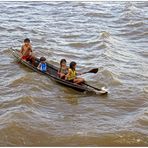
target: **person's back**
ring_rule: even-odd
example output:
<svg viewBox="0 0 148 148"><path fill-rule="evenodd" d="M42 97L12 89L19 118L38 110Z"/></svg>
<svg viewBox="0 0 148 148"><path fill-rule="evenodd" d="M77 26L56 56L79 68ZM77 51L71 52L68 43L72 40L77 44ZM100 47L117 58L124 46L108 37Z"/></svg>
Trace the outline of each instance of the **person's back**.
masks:
<svg viewBox="0 0 148 148"><path fill-rule="evenodd" d="M69 81L73 81L76 77L76 70L75 70L71 68L69 68L68 71L69 74L67 78Z"/></svg>
<svg viewBox="0 0 148 148"><path fill-rule="evenodd" d="M46 72L47 68L46 63L41 63L40 69L42 72Z"/></svg>
<svg viewBox="0 0 148 148"><path fill-rule="evenodd" d="M37 68L43 72L46 72L47 70L46 58L45 57L41 57L40 60L40 62Z"/></svg>

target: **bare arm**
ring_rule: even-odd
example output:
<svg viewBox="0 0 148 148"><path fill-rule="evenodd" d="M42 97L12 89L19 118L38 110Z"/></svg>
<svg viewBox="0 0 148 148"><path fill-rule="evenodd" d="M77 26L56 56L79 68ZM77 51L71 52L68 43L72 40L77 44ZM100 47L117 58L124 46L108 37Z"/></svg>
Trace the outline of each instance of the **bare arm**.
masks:
<svg viewBox="0 0 148 148"><path fill-rule="evenodd" d="M61 68L58 69L58 74L60 74L61 70Z"/></svg>
<svg viewBox="0 0 148 148"><path fill-rule="evenodd" d="M82 73L80 72L76 72L76 75L82 75Z"/></svg>
<svg viewBox="0 0 148 148"><path fill-rule="evenodd" d="M40 69L41 65L41 64L40 62L37 68L38 69Z"/></svg>
<svg viewBox="0 0 148 148"><path fill-rule="evenodd" d="M24 45L22 45L20 52L21 58L25 55L27 51L25 50L24 52Z"/></svg>
<svg viewBox="0 0 148 148"><path fill-rule="evenodd" d="M29 48L28 49L32 52L33 52L31 44L29 44Z"/></svg>
<svg viewBox="0 0 148 148"><path fill-rule="evenodd" d="M23 46L23 44L20 51L20 55L22 58L23 54L23 49L24 51Z"/></svg>
<svg viewBox="0 0 148 148"><path fill-rule="evenodd" d="M66 76L65 74L65 79L66 79L70 76L71 72L72 71L68 70L68 74Z"/></svg>

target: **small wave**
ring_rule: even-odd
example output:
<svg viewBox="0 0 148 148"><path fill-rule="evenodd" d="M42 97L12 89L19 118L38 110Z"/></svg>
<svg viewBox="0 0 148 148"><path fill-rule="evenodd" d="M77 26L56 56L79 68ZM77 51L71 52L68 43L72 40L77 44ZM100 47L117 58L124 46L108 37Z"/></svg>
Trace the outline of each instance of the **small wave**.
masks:
<svg viewBox="0 0 148 148"><path fill-rule="evenodd" d="M21 84L23 84L28 83L28 84L33 82L31 82L32 78L33 77L28 76L30 75L28 74L25 76L21 76L21 77L14 80L13 81L9 86L13 87L18 86Z"/></svg>
<svg viewBox="0 0 148 148"><path fill-rule="evenodd" d="M114 44L118 45L122 43L121 42L119 38L117 38L109 33L110 32L104 31L103 30L100 34L100 36L99 40L105 44L106 44L107 47L111 45L116 45Z"/></svg>
<svg viewBox="0 0 148 148"><path fill-rule="evenodd" d="M144 25L144 22L140 21L136 21L132 20L125 26L130 27L140 27Z"/></svg>
<svg viewBox="0 0 148 148"><path fill-rule="evenodd" d="M137 16L139 16L143 15L143 10L137 7L136 6L135 4L130 2L131 3L127 3L125 6L125 8L123 12L124 12L122 16L124 17L122 18L129 19L136 18L137 20Z"/></svg>
<svg viewBox="0 0 148 148"><path fill-rule="evenodd" d="M104 42L102 42L99 46L98 44L98 49L104 49L108 47L108 45Z"/></svg>
<svg viewBox="0 0 148 148"><path fill-rule="evenodd" d="M142 52L139 53L139 54L144 57L147 58L148 56L148 52L144 51Z"/></svg>
<svg viewBox="0 0 148 148"><path fill-rule="evenodd" d="M122 84L121 79L120 81L117 77L117 75L115 75L115 74L108 70L102 70L101 73L102 76L101 76L104 82L106 82L108 84L113 86L120 85Z"/></svg>
<svg viewBox="0 0 148 148"><path fill-rule="evenodd" d="M35 94L35 92L37 93L39 91L43 91L41 90L47 91L45 90L49 91L50 86L51 88L51 83L48 83L47 78L42 75L38 74L39 73L29 72L31 73L27 73L25 76L21 76L21 77L16 79L11 82L12 83L7 86L8 87L12 87L16 89L20 92L24 90L24 86L26 89L25 91L30 90L28 91L33 91ZM51 80L49 79L48 79L49 81Z"/></svg>
<svg viewBox="0 0 148 148"><path fill-rule="evenodd" d="M140 35L142 31L137 29L135 30L125 30L127 31L123 30L122 29L122 33L118 35L127 37L128 35L128 39L129 38L134 40L138 38L136 37Z"/></svg>
<svg viewBox="0 0 148 148"><path fill-rule="evenodd" d="M53 129L49 127L48 126L48 125L44 123L45 124L38 123L37 121L33 121L32 118L29 122L29 119L25 121L22 119L11 119L4 125L6 125L4 128L0 129L1 136L0 143L1 146L37 146L43 146L56 145L56 139L54 144L51 140L51 138L55 139L57 138L53 138L52 134L48 134L49 129L51 132ZM42 126L46 126L46 130L42 129L44 128L39 128Z"/></svg>
<svg viewBox="0 0 148 148"><path fill-rule="evenodd" d="M137 123L138 121L140 125L141 124L143 126L147 126L148 124L148 109L146 108L141 108L140 110L139 108L138 115L137 113L136 117Z"/></svg>
<svg viewBox="0 0 148 148"><path fill-rule="evenodd" d="M108 39L110 37L110 33L105 31L102 31L100 34L100 39Z"/></svg>
<svg viewBox="0 0 148 148"><path fill-rule="evenodd" d="M14 30L21 31L25 31L29 30L23 27L19 26L13 29L16 29Z"/></svg>
<svg viewBox="0 0 148 148"><path fill-rule="evenodd" d="M112 18L113 16L111 14L107 13L93 12L88 12L90 13L86 13L85 16L95 17L104 18Z"/></svg>
<svg viewBox="0 0 148 148"><path fill-rule="evenodd" d="M87 40L89 41L77 42L69 43L68 45L72 47L79 48L83 48L88 49L98 46L96 47L101 46L103 49L105 45L103 45L102 41L101 41L97 38L93 38L91 39Z"/></svg>
<svg viewBox="0 0 148 148"><path fill-rule="evenodd" d="M147 30L142 32L140 32L142 33L138 35L139 39L141 37L142 38L146 38L147 35L148 37L148 33ZM144 41L147 42L147 40Z"/></svg>
<svg viewBox="0 0 148 148"><path fill-rule="evenodd" d="M28 105L35 104L35 100L34 102L35 99L34 98L30 96L25 96L27 97L23 96L21 96L19 97L14 99L10 101L5 101L0 105L1 109L13 107L20 105L24 105L23 104L27 105L28 103Z"/></svg>
<svg viewBox="0 0 148 148"><path fill-rule="evenodd" d="M143 89L145 93L148 93L148 85L147 87L143 87L145 88Z"/></svg>
<svg viewBox="0 0 148 148"><path fill-rule="evenodd" d="M140 117L139 120L138 120L141 125L146 126L148 125L148 115L147 115Z"/></svg>
<svg viewBox="0 0 148 148"><path fill-rule="evenodd" d="M63 35L62 38L77 38L81 36L78 34L71 34L69 35Z"/></svg>
<svg viewBox="0 0 148 148"><path fill-rule="evenodd" d="M0 26L0 31L2 31L6 29L5 27Z"/></svg>
<svg viewBox="0 0 148 148"><path fill-rule="evenodd" d="M84 48L88 46L86 43L80 43L76 42L78 43L69 43L68 45L75 48Z"/></svg>
<svg viewBox="0 0 148 148"><path fill-rule="evenodd" d="M35 98L30 96L25 96L27 97L22 97L17 99L17 102L21 104L29 104L27 105L35 104Z"/></svg>
<svg viewBox="0 0 148 148"><path fill-rule="evenodd" d="M19 4L9 6L9 9L17 9L24 10L22 9L28 10L29 9L33 9L34 7L28 5L24 6L26 5L21 5L21 3Z"/></svg>

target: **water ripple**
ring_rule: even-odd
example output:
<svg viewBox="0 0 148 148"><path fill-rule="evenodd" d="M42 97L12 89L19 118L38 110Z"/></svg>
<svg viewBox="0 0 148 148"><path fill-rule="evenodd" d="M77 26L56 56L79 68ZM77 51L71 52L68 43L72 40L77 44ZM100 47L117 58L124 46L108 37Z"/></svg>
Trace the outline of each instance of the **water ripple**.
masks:
<svg viewBox="0 0 148 148"><path fill-rule="evenodd" d="M148 54L147 49L147 40L148 34L147 21L148 15L147 10L148 6L148 2L103 2L98 2L5 2L0 2L0 17L1 23L0 28L1 42L0 52L1 56L0 61L0 131L0 146L7 146L89 146L145 146L148 144L147 137L147 99L148 85L147 80L148 76L147 59ZM61 58L66 58L68 66L72 60L77 61L77 69L82 72L95 68L99 68L98 74L92 74L88 73L82 76L90 84L98 88L104 86L110 89L107 96L100 96L80 93L57 84L46 77L32 71L16 62L7 48L11 47L20 48L25 37L30 37L34 52L37 57L45 56L50 63L59 66L59 62Z"/></svg>

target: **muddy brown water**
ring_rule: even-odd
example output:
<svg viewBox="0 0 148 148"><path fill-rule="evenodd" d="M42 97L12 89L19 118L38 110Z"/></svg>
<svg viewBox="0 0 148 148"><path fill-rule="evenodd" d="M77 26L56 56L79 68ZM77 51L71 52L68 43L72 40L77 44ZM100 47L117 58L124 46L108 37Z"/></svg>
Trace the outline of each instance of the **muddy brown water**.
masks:
<svg viewBox="0 0 148 148"><path fill-rule="evenodd" d="M0 2L0 93L0 146L148 146L148 48L147 44L148 38L148 2L51 2L46 2ZM96 74L87 74L83 75L87 82L92 85L99 88L105 86L110 90L107 96L92 95L78 92L66 87L61 86L44 76L32 71L25 67L17 63L8 50L9 47L20 47L25 37L30 37L35 56L45 56L49 62L58 66L61 58L66 58L68 64L73 60L77 62L77 67L79 71L84 71L98 67L100 71Z"/></svg>

